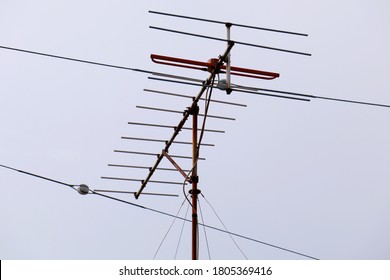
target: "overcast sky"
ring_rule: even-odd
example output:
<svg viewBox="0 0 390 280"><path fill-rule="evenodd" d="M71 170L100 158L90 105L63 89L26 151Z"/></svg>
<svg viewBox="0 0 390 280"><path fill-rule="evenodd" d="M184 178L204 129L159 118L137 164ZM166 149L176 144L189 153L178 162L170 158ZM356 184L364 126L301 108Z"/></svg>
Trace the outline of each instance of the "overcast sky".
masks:
<svg viewBox="0 0 390 280"><path fill-rule="evenodd" d="M227 131L223 133L206 133L204 141L216 147L202 147L201 154L207 160L199 162L200 190L230 231L322 259L390 259L389 185L390 147L389 108L313 99L310 103L234 92L229 96L215 89L213 98L249 105L245 108L211 103L210 114L232 117L237 121L207 119L207 128ZM147 10L152 10L272 28L308 33L308 38L232 27L233 40L311 53L310 57L236 45L232 51L232 65L281 73L280 78L270 81L232 77L235 84L292 91L326 97L389 104L390 38L390 4L386 1L290 1L284 0L270 1L33 1L3 0L0 4L0 45L40 52L203 79L208 77L207 73L153 64L148 56L152 53L206 61L223 53L226 43L151 30L150 25L225 38L225 26L149 14ZM138 191L140 184L136 182L112 181L99 179L104 176L144 179L148 170L109 167L108 163L153 166L155 157L114 153L114 149L161 153L162 143L122 140L121 136L146 137L167 140L173 130L128 125L129 121L178 125L181 115L137 109L136 105L167 108L182 111L191 104L189 99L164 96L142 92L145 88L195 96L200 88L150 80L146 74L79 63L0 49L0 164L9 166L72 184L86 183L93 189ZM82 196L67 187L2 168L0 172L0 259L152 259L173 220L169 217L93 195ZM187 208L181 186L149 184L145 191L179 194L179 197L141 197L136 201L132 195L116 195L122 199L173 214L185 215ZM177 219L157 255L156 259L174 259L186 259L191 258L190 223L185 224L181 239L182 222ZM244 258L227 234L206 229L211 259L240 259ZM304 259L306 258L240 238L234 239L249 259ZM202 197L200 203L205 224L224 228L207 202ZM156 172L154 180L182 181L181 174L174 172ZM204 230L200 228L200 258L209 259ZM191 146L173 145L169 153L191 156ZM182 131L177 140L192 141L190 132ZM177 160L184 170L192 167L189 160ZM171 167L165 159L161 166Z"/></svg>

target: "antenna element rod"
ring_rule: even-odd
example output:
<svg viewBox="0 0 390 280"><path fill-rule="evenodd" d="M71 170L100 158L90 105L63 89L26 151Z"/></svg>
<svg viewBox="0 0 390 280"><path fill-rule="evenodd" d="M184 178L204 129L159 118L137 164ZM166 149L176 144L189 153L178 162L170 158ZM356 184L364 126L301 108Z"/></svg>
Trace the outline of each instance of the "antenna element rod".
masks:
<svg viewBox="0 0 390 280"><path fill-rule="evenodd" d="M245 28L254 29L265 31L280 33L292 35L303 36L308 36L308 34L295 32L282 30L274 29L267 28L254 26L241 24L235 23L230 23L234 26ZM173 14L162 12L153 11L149 11L149 13L157 14L160 15L169 16L187 19L200 21L212 23L221 24L226 24L226 22L201 18L192 17L188 16Z"/></svg>
<svg viewBox="0 0 390 280"><path fill-rule="evenodd" d="M164 28L152 26L149 26L149 28L157 30L169 32L184 35L207 39L211 40L220 41L226 42L228 40L225 39L209 36L198 34L181 31ZM294 54L307 56L311 56L311 54L309 53L302 52L284 49L255 44L237 41L234 41L235 44L243 45L253 47L261 48L276 51L289 53Z"/></svg>

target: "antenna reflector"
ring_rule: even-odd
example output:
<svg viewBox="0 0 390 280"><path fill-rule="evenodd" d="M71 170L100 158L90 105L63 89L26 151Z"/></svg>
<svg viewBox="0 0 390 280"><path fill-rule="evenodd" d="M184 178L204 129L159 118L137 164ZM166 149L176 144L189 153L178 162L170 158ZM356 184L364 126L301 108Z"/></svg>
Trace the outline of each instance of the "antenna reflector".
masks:
<svg viewBox="0 0 390 280"><path fill-rule="evenodd" d="M198 61L180 58L151 54L151 60L155 63L179 67L200 70L205 71L212 72L217 66L218 59L213 58L208 60L207 62ZM279 77L281 75L278 73L270 72L266 71L250 69L246 68L230 66L231 65L222 65L217 69L217 73L226 73L226 71L229 71L231 75L243 76L246 77L262 79L271 80Z"/></svg>

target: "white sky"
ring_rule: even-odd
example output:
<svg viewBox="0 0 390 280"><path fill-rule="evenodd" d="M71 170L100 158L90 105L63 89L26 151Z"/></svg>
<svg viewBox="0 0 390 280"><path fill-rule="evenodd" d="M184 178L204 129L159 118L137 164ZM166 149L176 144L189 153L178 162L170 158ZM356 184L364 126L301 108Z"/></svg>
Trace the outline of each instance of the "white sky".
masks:
<svg viewBox="0 0 390 280"><path fill-rule="evenodd" d="M213 104L209 113L237 118L236 122L208 119L207 128L225 130L226 134L206 134L204 141L216 144L214 148L204 147L200 154L208 159L199 163L200 188L230 231L323 259L390 259L389 197L390 135L388 128L390 109L314 99L310 103L236 93L228 96L221 91L214 91L213 96L219 99L247 104L247 109ZM100 62L206 79L205 73L153 64L148 57L153 53L205 61L224 53L225 43L160 32L147 28L152 25L219 37L225 37L224 26L152 15L147 10L153 10L307 33L309 37L299 37L235 28L231 31L234 40L313 53L311 58L236 45L232 52L232 65L278 72L282 75L274 82L233 77L237 84L293 91L336 98L390 104L388 73L390 69L390 4L386 1L144 1L82 1L28 1L2 0L0 4L0 45ZM101 175L144 179L146 171L108 167L107 163L152 166L156 158L114 153L113 149L134 150L159 153L164 146L159 143L140 143L121 139L121 135L169 139L172 130L132 127L126 122L135 121L176 125L182 116L136 109L136 104L182 110L191 103L187 100L143 93L144 87L196 96L198 88L152 81L144 74L31 55L0 49L0 163L72 184L86 183L93 189L139 190L139 183L101 180ZM92 195L81 196L66 187L0 168L0 259L151 259L172 222L171 218ZM180 194L179 198L149 197L143 196L137 201L130 195L117 196L123 199L175 214L184 200L181 186L150 185L144 190ZM212 259L238 259L243 258L227 234L206 230ZM237 242L249 259L303 259L298 256L236 237ZM158 254L157 259L174 259L182 223L177 220ZM190 224L186 224L177 255L179 259L190 259ZM210 207L201 199L205 223L222 228ZM153 179L181 181L180 174L159 172ZM173 146L170 153L190 155L191 147ZM202 227L200 258L208 258ZM191 141L191 133L181 132L178 140ZM189 168L190 161L177 161L185 168Z"/></svg>

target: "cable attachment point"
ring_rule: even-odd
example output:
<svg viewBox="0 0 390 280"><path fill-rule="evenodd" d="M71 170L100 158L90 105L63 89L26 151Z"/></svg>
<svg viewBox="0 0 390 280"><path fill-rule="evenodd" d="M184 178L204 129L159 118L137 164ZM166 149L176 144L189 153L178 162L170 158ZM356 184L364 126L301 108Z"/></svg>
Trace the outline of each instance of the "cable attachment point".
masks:
<svg viewBox="0 0 390 280"><path fill-rule="evenodd" d="M196 195L198 195L202 192L198 189L196 189L195 192ZM190 193L192 195L194 192L193 188L192 190L191 188L189 191L189 195Z"/></svg>
<svg viewBox="0 0 390 280"><path fill-rule="evenodd" d="M217 74L221 72L221 65L218 66L219 59L221 59L221 57L220 55L218 60L217 58L212 58L207 61L208 66L207 69L208 72L213 73L214 70L216 75Z"/></svg>
<svg viewBox="0 0 390 280"><path fill-rule="evenodd" d="M191 176L190 181L191 179L191 182L195 183L199 183L199 176Z"/></svg>
<svg viewBox="0 0 390 280"><path fill-rule="evenodd" d="M198 115L199 113L199 106L195 105L196 106L188 107L188 110L186 111L188 111L190 115Z"/></svg>
<svg viewBox="0 0 390 280"><path fill-rule="evenodd" d="M89 187L87 185L83 184L81 184L77 189L77 191L80 193L78 194L85 195L89 193Z"/></svg>

